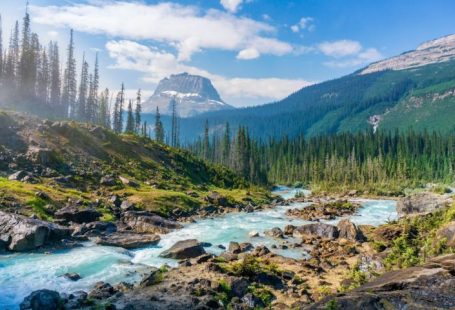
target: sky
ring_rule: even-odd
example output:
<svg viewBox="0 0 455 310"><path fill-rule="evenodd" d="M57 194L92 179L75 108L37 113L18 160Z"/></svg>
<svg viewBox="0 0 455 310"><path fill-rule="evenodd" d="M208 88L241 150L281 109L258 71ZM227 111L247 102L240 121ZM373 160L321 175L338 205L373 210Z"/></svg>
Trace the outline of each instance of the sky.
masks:
<svg viewBox="0 0 455 310"><path fill-rule="evenodd" d="M83 53L93 64L95 53L99 54L102 86L115 90L124 82L131 95L140 87L145 97L151 95L159 80L170 75L185 72L209 77L224 101L237 107L261 104L276 101L305 86L346 75L371 63L415 48L424 41L455 33L455 0L302 0L298 1L246 0L153 1L77 0L30 0L30 12L32 19L32 30L38 33L42 42L51 40L58 41L62 52L67 48L70 28L75 30L76 54L80 65ZM0 0L0 8L5 44L15 19L21 21L25 11L26 0Z"/></svg>

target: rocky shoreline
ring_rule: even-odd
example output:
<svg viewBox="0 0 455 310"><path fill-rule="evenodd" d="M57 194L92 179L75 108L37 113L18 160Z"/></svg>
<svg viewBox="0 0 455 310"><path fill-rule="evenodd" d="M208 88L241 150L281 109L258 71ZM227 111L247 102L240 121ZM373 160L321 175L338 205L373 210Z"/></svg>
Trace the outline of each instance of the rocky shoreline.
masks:
<svg viewBox="0 0 455 310"><path fill-rule="evenodd" d="M274 309L325 309L334 297L325 297L350 288L356 280L348 275L346 271L375 266L375 272L385 272L380 258L370 242L374 234L393 239L389 232L362 225L358 226L346 219L340 221L336 226L319 222L320 219L330 219L355 213L359 206L345 200L298 198L285 201L279 200L251 211L304 201L313 204L298 211L290 209L288 215L311 219L312 223L299 226L288 225L282 230L278 227L265 231L266 235L278 241L282 249L293 248L308 252L310 257L303 259L291 259L276 254L264 246L253 247L250 243L231 242L228 248L218 256L206 253L204 244L196 240L182 240L162 252L160 256L178 260L180 265L176 268L165 266L158 268L149 267L141 281L135 284L121 283L114 285L102 282L96 283L91 291L61 292L38 290L27 296L21 304L21 309L93 309L101 307L108 309L222 309L228 306L234 309L248 309L270 307ZM51 247L78 241L91 240L101 245L117 246L130 249L158 243L161 235L179 229L183 226L177 221L166 219L156 214L131 208L122 211L116 223L102 222L96 210L66 207L55 213L59 223L69 225L64 226L1 211L0 220L10 224L1 226L3 246L10 251L31 250L43 247ZM334 295L341 310L366 303L361 288L346 294ZM382 284L370 287L368 300L387 300L388 296L382 295ZM455 260L453 256L439 263L449 275L452 267L443 267ZM80 278L78 274L64 274L69 280L77 282ZM405 202L418 206L419 199L406 198ZM418 274L426 274L430 264L418 269ZM415 282L422 285L422 291L429 287L429 282ZM453 301L450 294L444 297L449 304ZM54 243L56 236L60 236L63 243ZM403 298L409 294L404 293L393 298ZM258 234L252 231L249 236L253 238ZM240 211L229 207L228 211ZM385 279L390 279L386 272Z"/></svg>

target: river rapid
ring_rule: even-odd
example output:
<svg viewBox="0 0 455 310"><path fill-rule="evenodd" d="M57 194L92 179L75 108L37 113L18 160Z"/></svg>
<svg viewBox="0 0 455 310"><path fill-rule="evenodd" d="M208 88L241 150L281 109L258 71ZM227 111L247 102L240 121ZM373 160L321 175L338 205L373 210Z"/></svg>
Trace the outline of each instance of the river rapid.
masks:
<svg viewBox="0 0 455 310"><path fill-rule="evenodd" d="M177 266L177 260L159 258L160 253L170 247L179 240L194 239L212 244L205 251L219 255L223 250L218 245L228 246L230 241L245 242L250 242L254 245L267 245L270 249L273 244L279 244L279 241L264 236L263 232L274 227L284 228L287 224L302 225L310 222L286 217L285 212L291 208L304 208L308 203L296 203L289 206L278 206L274 208L250 213L232 213L213 218L201 219L194 223L187 224L181 229L162 236L159 245L132 250L126 250L121 248L95 245L91 242L85 242L82 247L65 250L55 251L51 254L35 253L23 253L0 255L0 309L16 309L25 296L36 290L45 288L62 292L70 292L78 290L90 290L96 282L101 281L109 282L113 285L120 282L138 282L151 266L159 267L165 264L172 266ZM357 213L349 218L356 224L368 224L376 226L397 218L396 207L396 201L390 200L354 199L363 206ZM278 254L296 259L309 256L303 250L298 248L286 250L272 250ZM286 199L294 197L301 190L284 187L278 187L274 192ZM76 272L83 278L78 281L74 282L61 276L68 272ZM260 232L260 237L250 238L248 234L252 231ZM336 224L340 219L326 222ZM304 195L309 191L303 190Z"/></svg>

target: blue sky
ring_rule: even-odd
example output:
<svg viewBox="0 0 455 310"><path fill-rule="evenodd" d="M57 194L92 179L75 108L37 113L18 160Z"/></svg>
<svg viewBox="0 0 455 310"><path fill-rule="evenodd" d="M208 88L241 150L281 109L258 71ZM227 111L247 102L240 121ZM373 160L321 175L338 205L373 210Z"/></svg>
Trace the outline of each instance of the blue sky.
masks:
<svg viewBox="0 0 455 310"><path fill-rule="evenodd" d="M151 93L160 79L170 74L184 71L209 77L225 101L236 106L253 105L277 100L305 85L338 77L352 72L374 61L396 55L415 48L422 42L455 32L455 2L451 0L312 0L290 1L252 0L159 1L63 0L30 0L30 10L32 14L33 30L39 34L42 41L57 40L63 52L66 48L70 28L74 27L78 58L84 51L89 59L99 52L102 69L102 85L117 90L122 80L128 89L142 88L147 96ZM0 12L3 18L4 38L5 43L14 20L22 18L25 8L25 0L0 0Z"/></svg>

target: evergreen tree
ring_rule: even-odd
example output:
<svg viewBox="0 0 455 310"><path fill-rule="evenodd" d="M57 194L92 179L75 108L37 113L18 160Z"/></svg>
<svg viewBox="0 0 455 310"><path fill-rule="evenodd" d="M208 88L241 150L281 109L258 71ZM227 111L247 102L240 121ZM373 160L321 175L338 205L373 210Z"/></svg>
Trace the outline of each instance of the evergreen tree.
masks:
<svg viewBox="0 0 455 310"><path fill-rule="evenodd" d="M122 82L121 91L118 92L114 107L113 128L116 133L120 133L123 132L123 116L124 96L124 85Z"/></svg>
<svg viewBox="0 0 455 310"><path fill-rule="evenodd" d="M139 132L141 124L141 115L142 111L141 98L141 90L139 89L137 93L136 99L135 114L135 132L139 134Z"/></svg>
<svg viewBox="0 0 455 310"><path fill-rule="evenodd" d="M95 123L97 119L99 119L97 113L99 109L98 104L98 97L99 81L98 54L96 54L95 61L94 70L93 75L89 75L89 88L87 102L87 118L89 122Z"/></svg>
<svg viewBox="0 0 455 310"><path fill-rule="evenodd" d="M155 129L154 127L155 135L155 140L160 143L164 143L164 139L165 133L164 135L164 130L163 123L162 125L160 114L158 106L156 109L155 120Z"/></svg>
<svg viewBox="0 0 455 310"><path fill-rule="evenodd" d="M228 165L229 163L230 147L231 143L231 139L230 126L228 121L225 126L225 132L223 137L223 141L222 158L222 162L224 165Z"/></svg>
<svg viewBox="0 0 455 310"><path fill-rule="evenodd" d="M50 101L49 95L50 79L50 72L49 63L46 51L47 50L43 49L40 64L38 75L37 84L37 95L39 99L43 104L48 105Z"/></svg>
<svg viewBox="0 0 455 310"><path fill-rule="evenodd" d="M203 158L207 160L209 159L210 150L209 139L209 124L207 119L205 122L204 131L203 150Z"/></svg>
<svg viewBox="0 0 455 310"><path fill-rule="evenodd" d="M3 77L4 71L4 59L3 42L3 32L2 21L2 17L0 13L0 86L2 86Z"/></svg>
<svg viewBox="0 0 455 310"><path fill-rule="evenodd" d="M64 72L63 87L62 98L62 105L63 115L65 118L69 114L70 118L74 118L77 116L76 103L77 92L76 69L76 62L74 56L74 46L73 29L70 32L70 41L68 46L67 55L66 68Z"/></svg>
<svg viewBox="0 0 455 310"><path fill-rule="evenodd" d="M99 105L98 120L98 124L106 128L110 128L110 119L109 98L109 90L106 88L102 93L100 99Z"/></svg>
<svg viewBox="0 0 455 310"><path fill-rule="evenodd" d="M171 146L176 147L180 146L179 145L179 122L177 110L177 102L174 97L171 100L172 115L171 126Z"/></svg>
<svg viewBox="0 0 455 310"><path fill-rule="evenodd" d="M88 70L88 64L85 59L85 55L84 53L82 60L81 76L80 79L78 98L77 105L77 118L80 120L86 120L88 119L87 110L87 103L88 85L89 81Z"/></svg>
<svg viewBox="0 0 455 310"><path fill-rule="evenodd" d="M133 113L132 102L132 100L129 100L127 115L126 132L127 133L132 134L136 132L135 130L136 124Z"/></svg>
<svg viewBox="0 0 455 310"><path fill-rule="evenodd" d="M54 109L57 115L64 116L65 112L62 109L60 100L61 92L61 85L60 64L60 60L58 44L51 41L49 45L50 74L50 104Z"/></svg>

